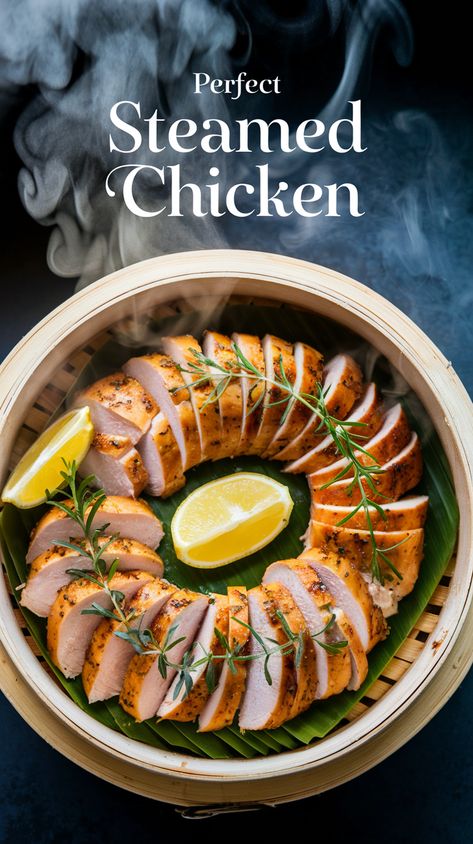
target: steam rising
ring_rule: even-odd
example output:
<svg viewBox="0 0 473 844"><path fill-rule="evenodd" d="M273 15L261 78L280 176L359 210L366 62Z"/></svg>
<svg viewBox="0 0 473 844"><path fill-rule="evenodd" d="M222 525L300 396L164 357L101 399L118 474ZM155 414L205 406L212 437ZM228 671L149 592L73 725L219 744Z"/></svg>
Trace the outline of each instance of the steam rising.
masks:
<svg viewBox="0 0 473 844"><path fill-rule="evenodd" d="M468 206L457 138L455 148L430 116L417 110L402 111L382 120L364 110L364 143L369 149L361 155L271 155L271 169L277 179L324 184L348 181L359 185L364 218L303 218L235 220L229 217L197 219L188 213L182 218L137 218L117 199L109 199L104 188L106 174L122 161L109 153L110 105L122 99L140 102L145 117L156 109L171 120L186 116L199 123L208 116L230 121L229 102L224 96L193 95L192 73L200 71L222 79L236 75L230 58L242 12L205 0L45 0L24 0L0 6L0 63L3 80L0 98L7 105L28 85L33 95L18 121L14 141L24 165L18 185L25 207L38 222L53 227L48 250L48 263L58 275L80 276L82 286L110 271L153 255L185 249L224 245L287 252L337 268L374 285L429 330L434 318L449 313L451 318L437 319L443 347L454 346L457 319L466 323L473 297L467 248L473 240L473 222ZM359 94L358 86L380 29L399 64L408 64L412 53L412 33L399 0L361 0L357 3L308 0L305 17L277 19L264 0L254 8L257 26L269 26L293 40L311 38L314 44L342 26L345 33L345 64L338 83L319 115L311 114L311 103L306 99L303 118L318 116L327 123L343 114L346 102ZM168 150L165 164L181 163L183 180L204 184L211 164L219 166L224 186L229 162L233 183L258 161L256 157L191 155L181 156ZM252 109L267 120L279 115L277 97L262 97ZM139 203L156 202L156 186L143 179ZM139 153L140 163L157 163L144 146Z"/></svg>
<svg viewBox="0 0 473 844"><path fill-rule="evenodd" d="M19 178L19 193L28 212L41 223L54 226L48 249L48 265L61 276L81 276L81 286L117 268L159 253L221 244L221 238L209 220L140 220L106 195L103 182L114 158L108 153L109 111L114 102L124 99L139 101L146 116L156 109L173 119L185 115L198 121L203 115L226 118L226 105L224 97L192 96L191 73L198 70L217 76L230 76L229 52L235 37L235 21L228 13L206 0L131 0L117 4L116 0L23 0L8 9L4 3L0 10L0 54L4 68L3 75L9 90L33 83L39 90L21 116L15 134L16 148L25 166ZM183 178L191 178L186 169L192 166L192 180L199 182L199 170L207 163L192 157L192 162L182 161ZM140 153L140 161L147 164L146 153ZM168 155L167 164L178 163Z"/></svg>

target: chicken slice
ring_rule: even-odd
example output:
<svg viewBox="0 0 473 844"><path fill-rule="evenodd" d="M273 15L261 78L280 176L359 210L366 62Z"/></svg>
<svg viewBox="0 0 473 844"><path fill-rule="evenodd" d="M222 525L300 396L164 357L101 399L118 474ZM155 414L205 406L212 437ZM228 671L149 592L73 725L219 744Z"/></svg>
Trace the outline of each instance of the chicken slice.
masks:
<svg viewBox="0 0 473 844"><path fill-rule="evenodd" d="M387 503L395 501L418 484L422 476L422 455L421 446L418 436L414 433L406 447L388 462L381 467L384 471L371 476L377 492L371 490L365 480L362 480L362 486L369 495L370 499L381 503L383 508ZM314 505L321 503L336 506L347 506L353 508L360 502L361 492L357 486L353 487L351 479L343 479L332 484L324 489L312 488L311 475L307 477L311 494L311 498Z"/></svg>
<svg viewBox="0 0 473 844"><path fill-rule="evenodd" d="M209 691L206 678L207 665L204 663L192 672L193 687L187 695L184 684L178 692L179 676L174 678L157 712L158 718L171 719L183 722L194 721L202 710L209 696ZM193 662L198 662L208 653L223 654L224 650L216 633L216 629L226 637L228 633L229 616L227 595L213 594L195 642L195 647L193 651ZM215 661L214 665L217 675L222 666L221 662Z"/></svg>
<svg viewBox="0 0 473 844"><path fill-rule="evenodd" d="M76 395L74 402L74 407L89 406L93 425L97 433L112 436L128 437L133 446L148 429L152 418L157 414L158 408L152 397L146 391L138 381L122 372L116 372L97 381Z"/></svg>
<svg viewBox="0 0 473 844"><path fill-rule="evenodd" d="M239 451L242 426L242 390L241 379L237 377L232 380L220 395L218 400L221 423L224 434L222 445L221 456L234 457ZM204 332L203 349L204 355L229 372L237 365L237 359L232 347L232 342L229 337L213 331ZM213 383L215 389L219 385L225 383L222 377L223 373L217 368L210 368L215 375Z"/></svg>
<svg viewBox="0 0 473 844"><path fill-rule="evenodd" d="M110 535L119 534L130 539L135 539L153 549L157 548L163 536L163 525L145 501L118 496L107 496L99 508L93 520L92 525L93 530L106 526ZM53 505L33 529L26 558L27 563L31 563L34 559L57 542L69 540L77 530L77 524L63 511ZM70 499L63 502L71 508L74 502ZM87 509L86 516L90 513L90 508Z"/></svg>
<svg viewBox="0 0 473 844"><path fill-rule="evenodd" d="M303 615L308 628L312 636L316 633L320 633L330 620L336 606L334 599L310 565L302 560L287 560L273 563L267 568L263 578L263 583L280 582L291 592L293 598ZM348 648L343 648L334 654L328 653L323 647L316 643L315 648L318 681L316 699L324 699L345 689L351 679L351 664ZM336 623L319 636L322 642L329 643L342 640L343 636Z"/></svg>
<svg viewBox="0 0 473 844"><path fill-rule="evenodd" d="M155 639L161 647L167 645L166 655L174 664L179 664L193 643L196 634L209 603L208 597L185 589L179 589L171 597L156 617L151 627ZM164 676L160 673L158 656L135 654L128 667L120 694L120 705L138 721L143 721L155 715L176 673L176 669L167 665Z"/></svg>
<svg viewBox="0 0 473 844"><path fill-rule="evenodd" d="M201 461L219 459L222 453L223 443L223 435L218 402L207 403L214 389L208 368L203 364L199 364L209 375L209 379L190 388L190 395L200 437ZM165 337L161 339L165 353L172 357L175 363L183 367L182 375L185 383L189 385L197 381L202 376L192 371L192 366L196 364L197 360L194 354L202 354L202 350L196 339L190 335L176 337Z"/></svg>
<svg viewBox="0 0 473 844"><path fill-rule="evenodd" d="M375 605L369 591L368 586L357 568L346 556L328 552L324 552L319 548L312 548L305 551L300 555L299 559L312 566L318 576L333 597L336 607L342 609L356 631L363 648L366 652L370 652L377 643L387 636L387 627L381 612Z"/></svg>
<svg viewBox="0 0 473 844"><path fill-rule="evenodd" d="M296 371L294 383L294 389L298 394L316 396L323 377L323 357L319 352L304 343L296 342L294 346L294 360ZM266 459L279 459L278 453L292 442L303 429L312 415L310 409L300 401L294 401L283 424L279 427L271 442L263 455Z"/></svg>
<svg viewBox="0 0 473 844"><path fill-rule="evenodd" d="M254 439L254 453L262 455L274 437L279 432L281 418L287 407L288 393L276 384L266 382L264 398L262 402L262 413L259 427ZM268 379L281 380L284 376L292 385L296 377L296 371L293 345L272 335L265 335L262 342L265 364L265 374Z"/></svg>
<svg viewBox="0 0 473 844"><path fill-rule="evenodd" d="M399 577L381 557L379 563L381 571L388 580L389 588L398 600L404 597L411 592L417 579L423 555L423 544L424 532L422 528L409 531L374 531L373 535L377 546L388 558L400 575ZM310 548L319 548L324 552L342 553L362 572L370 574L373 549L370 531L354 530L343 527L335 527L321 523L311 522L309 531L308 544Z"/></svg>
<svg viewBox="0 0 473 844"><path fill-rule="evenodd" d="M123 367L125 372L139 381L154 399L162 412L167 418L180 450L183 469L185 471L200 462L201 458L200 436L188 389L185 385L184 379L176 364L171 357L158 353L153 353L139 357L131 358Z"/></svg>
<svg viewBox="0 0 473 844"><path fill-rule="evenodd" d="M120 693L128 666L136 651L132 644L115 634L126 630L123 624L112 619L103 619L93 633L87 652L82 672L82 682L90 704L99 700L106 700ZM133 627L144 632L149 628L158 613L175 592L177 587L160 578L144 584L127 605L127 613L133 613Z"/></svg>
<svg viewBox="0 0 473 844"><path fill-rule="evenodd" d="M22 591L20 603L38 616L47 617L57 596L58 591L73 580L73 575L68 574L68 569L91 570L91 560L71 549L59 546L52 546L33 560L29 572L26 584ZM102 555L108 569L114 560L118 560L118 570L126 572L136 570L148 572L155 577L160 577L163 572L163 561L156 552L135 540L118 538L112 541L105 536L100 540L101 544L110 543ZM80 538L71 541L80 546Z"/></svg>
<svg viewBox="0 0 473 844"><path fill-rule="evenodd" d="M134 446L131 447L118 457L110 453L110 447L106 444L107 439L103 434L100 438L94 437L92 444L86 456L80 465L79 470L82 477L92 474L95 478L95 486L102 488L108 495L135 498L139 496L148 482L148 475L140 454Z"/></svg>
<svg viewBox="0 0 473 844"><path fill-rule="evenodd" d="M375 435L381 426L383 416L382 405L376 385L372 382L367 387L362 397L349 414L349 420L362 425L363 427L354 426L348 429L354 439L358 433L360 442L363 446L367 439ZM301 457L285 466L284 471L290 473L308 473L316 471L332 463L337 459L338 452L332 436L328 434L313 448Z"/></svg>
<svg viewBox="0 0 473 844"><path fill-rule="evenodd" d="M373 507L369 508L369 514L372 526L377 531L392 531L409 530L423 527L426 519L429 501L428 496L407 496L395 502L381 505L385 513L385 518ZM352 513L353 508L348 506L341 506L315 503L311 509L311 520L335 526ZM365 512L362 508L345 523L345 527L357 530L365 530L369 529Z"/></svg>
<svg viewBox="0 0 473 844"><path fill-rule="evenodd" d="M236 660L232 671L228 663L224 661L216 689L207 700L203 709L199 716L199 732L205 732L219 730L232 724L243 694L245 686L247 667L247 662ZM228 639L231 651L237 651L241 655L245 655L250 633L247 625L249 620L247 592L245 586L229 586L227 590L228 596Z"/></svg>
<svg viewBox="0 0 473 844"><path fill-rule="evenodd" d="M398 454L409 442L411 438L411 431L407 417L400 403L398 403L385 414L382 426L373 438L362 444L363 449L371 456L360 451L355 453L358 460L362 465L381 465L386 463ZM312 488L319 488L333 479L351 465L347 458L342 458L310 474ZM345 476L346 478L354 476L352 468Z"/></svg>
<svg viewBox="0 0 473 844"><path fill-rule="evenodd" d="M137 444L137 448L147 472L148 478L146 490L152 495L164 498L168 497L184 486L186 480L184 475L180 450L167 418L161 411L154 418L149 429Z"/></svg>
<svg viewBox="0 0 473 844"><path fill-rule="evenodd" d="M265 390L265 385L263 381L251 378L247 375L240 378L242 393L242 426L239 453L249 455L257 453L255 449L255 438L260 426L263 409L263 402ZM261 374L265 375L265 365L263 349L260 339L256 336L234 333L231 338L246 358Z"/></svg>
<svg viewBox="0 0 473 844"><path fill-rule="evenodd" d="M47 645L51 659L67 678L73 678L81 672L84 662L87 649L93 633L101 619L99 615L82 613L94 603L110 610L113 605L106 591L96 584L87 579L78 579L65 586L59 591L49 614L47 626ZM148 572L132 571L116 573L109 583L110 589L120 591L127 601L146 583L153 578Z"/></svg>
<svg viewBox="0 0 473 844"><path fill-rule="evenodd" d="M297 690L297 683L293 653L285 653L281 649L267 658L261 657L248 661L247 670L246 686L239 713L239 724L240 730L250 729L255 730L276 728L289 719ZM273 639L281 645L287 641L287 637L279 620L276 615L276 608L273 601L262 585L251 589L248 593L250 625L265 642L268 648L274 647ZM255 635L250 633L250 653L254 655L264 653L262 646ZM265 666L272 679L270 684L265 673Z"/></svg>
<svg viewBox="0 0 473 844"><path fill-rule="evenodd" d="M267 583L262 586L271 604L271 612L279 611L283 615L288 626L293 634L302 636L301 652L297 660L295 651L293 654L296 689L288 718L293 718L308 708L315 699L317 690L317 668L314 642L310 636L304 617L296 604L292 595L288 589L280 583Z"/></svg>
<svg viewBox="0 0 473 844"><path fill-rule="evenodd" d="M330 360L324 369L323 380L326 407L330 414L338 419L345 419L362 392L363 377L359 366L350 356L341 354ZM278 460L284 460L293 461L301 457L318 444L325 438L325 430L319 430L320 419L317 415L313 414L299 435L285 448L278 455Z"/></svg>

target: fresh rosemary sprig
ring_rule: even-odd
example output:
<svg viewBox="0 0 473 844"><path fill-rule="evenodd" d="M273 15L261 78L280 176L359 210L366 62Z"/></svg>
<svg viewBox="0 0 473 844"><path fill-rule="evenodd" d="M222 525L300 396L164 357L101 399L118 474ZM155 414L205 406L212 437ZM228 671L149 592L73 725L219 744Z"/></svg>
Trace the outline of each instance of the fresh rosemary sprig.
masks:
<svg viewBox="0 0 473 844"><path fill-rule="evenodd" d="M222 649L222 653L205 652L201 658L195 659L196 643L192 643L178 663L171 661L170 651L185 639L174 635L178 632L178 624L170 626L162 643L157 641L151 630L142 628L139 617L134 610L126 610L124 593L110 587L112 579L117 570L119 559L113 560L108 570L103 554L117 538L119 533L106 538L107 523L97 529L93 529L93 519L107 496L102 489L94 490L90 486L96 479L90 474L77 485L77 464L64 461L65 471L61 472L65 486L52 495L47 490L47 503L61 510L77 524L82 535L78 542L58 540L54 544L74 551L87 560L87 567L83 569L70 568L66 572L77 578L85 578L105 591L109 598L112 609L93 602L89 608L82 610L82 614L92 614L115 621L118 627L113 634L128 642L138 654L157 656L159 673L165 678L169 669L175 670L179 678L174 690L174 700L178 697L184 687L184 698L191 692L194 680L193 675L202 665L206 666L205 677L210 692L214 690L216 683L215 663L223 661L227 662L233 674L237 669L235 663L259 659L264 655L264 670L267 683L272 684L268 663L271 656L278 653L285 655L294 652L296 665L300 664L304 643L304 633L294 634L282 613L277 613L287 637L287 641L281 644L271 640L265 641L252 626L236 618L232 619L248 628L263 648L263 653L245 654L240 643L232 647L222 632L215 627L214 631ZM326 625L319 631L309 634L316 644L331 653L336 653L347 646L347 641L325 642L322 636L335 625L336 617L333 612ZM72 498L72 504L65 503Z"/></svg>
<svg viewBox="0 0 473 844"><path fill-rule="evenodd" d="M350 429L363 429L367 424L347 419L341 420L332 415L327 408L323 386L319 384L315 395L297 391L287 376L281 354L277 371L272 378L260 371L244 354L234 341L231 348L235 356L235 362L228 361L223 365L192 348L188 350L194 358L185 367L178 365L179 370L192 376L193 380L185 384L188 390L210 383L212 388L201 409L219 400L234 378L246 378L254 382L253 389L261 383L276 388L285 394L281 398L264 404L265 408L277 405L285 405L278 425L284 424L295 402L299 402L310 410L320 421L314 433L324 432L331 437L339 455L347 460L346 466L332 479L321 487L326 488L352 474L352 479L348 487L348 493L357 488L360 494L360 501L347 516L337 523L337 527L343 526L362 508L365 514L372 548L371 566L372 576L383 585L385 578L392 579L392 574L384 575L380 563L381 559L401 581L402 576L388 556L388 552L403 544L406 540L384 549L378 547L374 533L370 510L375 509L385 521L387 517L382 505L373 498L374 494L383 497L377 490L373 478L384 471L373 456L360 444L359 439L364 437L358 430L355 438ZM263 389L255 403L248 412L252 414L264 400L265 394ZM368 462L361 461L361 456L366 457Z"/></svg>

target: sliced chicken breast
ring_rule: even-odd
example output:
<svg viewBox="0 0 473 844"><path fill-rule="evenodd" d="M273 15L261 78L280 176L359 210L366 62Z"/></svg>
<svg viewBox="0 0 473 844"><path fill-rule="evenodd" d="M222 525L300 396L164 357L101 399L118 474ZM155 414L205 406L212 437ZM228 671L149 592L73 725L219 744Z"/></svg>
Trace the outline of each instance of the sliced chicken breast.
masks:
<svg viewBox="0 0 473 844"><path fill-rule="evenodd" d="M209 373L209 380L190 388L190 393L192 405L195 415L200 438L201 456L201 461L219 459L222 453L223 433L221 425L220 410L218 401L207 403L213 391L213 386L208 367L202 364L203 368ZM190 335L175 337L166 337L162 338L163 349L177 364L183 367L182 375L186 384L191 384L198 380L201 375L192 373L192 366L196 364L196 356L192 353L202 354L202 350L196 339Z"/></svg>
<svg viewBox="0 0 473 844"><path fill-rule="evenodd" d="M316 645L309 634L304 617L296 604L292 595L286 587L279 583L266 583L263 588L269 600L272 611L281 613L293 634L301 636L302 644L302 651L296 660L296 652L293 653L294 663L294 669L296 677L296 689L294 698L288 718L294 717L307 709L315 699L317 690L317 668L315 650ZM289 640L288 634L284 631L287 640Z"/></svg>
<svg viewBox="0 0 473 844"><path fill-rule="evenodd" d="M363 375L359 366L349 355L336 355L325 367L323 377L323 384L325 396L325 404L331 415L339 419L345 419L362 392ZM311 450L325 438L326 431L320 428L320 420L317 415L313 414L299 435L285 448L278 455L278 460L295 461Z"/></svg>
<svg viewBox="0 0 473 844"><path fill-rule="evenodd" d="M324 552L319 548L312 548L305 551L300 555L300 559L312 566L318 576L333 597L336 607L342 609L354 628L360 640L363 649L368 652L387 635L387 627L382 614L375 605L369 591L368 586L355 565L346 556L328 552Z"/></svg>
<svg viewBox="0 0 473 844"><path fill-rule="evenodd" d="M116 634L126 629L119 621L104 618L99 624L93 634L87 652L82 672L82 682L90 704L99 700L106 700L120 693L128 666L136 651L132 644ZM143 585L127 605L127 613L133 613L133 627L144 632L150 627L157 614L176 591L176 586L158 578Z"/></svg>
<svg viewBox="0 0 473 844"><path fill-rule="evenodd" d="M135 539L153 549L157 548L163 536L163 525L145 501L118 496L107 496L97 512L92 523L93 530L106 526L110 535L119 534L130 539ZM27 563L31 563L34 559L59 541L68 541L77 530L77 524L60 509L52 506L36 525L32 532L26 559ZM70 499L63 502L70 508L74 503ZM86 516L91 511L89 507Z"/></svg>
<svg viewBox="0 0 473 844"><path fill-rule="evenodd" d="M309 564L302 560L287 560L273 563L267 569L263 578L263 583L281 582L291 593L295 602L301 611L311 635L321 632L330 620L332 614L335 610L336 604L330 593ZM343 690L350 683L351 665L348 649L344 648L335 654L330 654L315 641L315 649L318 682L316 694L316 699L324 699ZM343 639L341 632L336 624L320 636L321 641L327 643Z"/></svg>
<svg viewBox="0 0 473 844"><path fill-rule="evenodd" d="M374 508L368 508L372 527L378 531L395 531L416 529L424 526L427 514L429 500L427 496L411 496L402 498L395 502L382 505L386 519ZM311 510L311 520L335 526L353 511L352 507L315 503ZM360 510L345 523L345 527L357 530L366 530L370 528L364 510Z"/></svg>
<svg viewBox="0 0 473 844"><path fill-rule="evenodd" d="M242 426L242 390L241 379L237 377L232 380L221 394L218 400L222 427L224 434L222 441L222 456L234 457L239 451ZM204 333L203 351L206 356L228 372L233 371L238 362L232 347L232 340L225 335L212 331L208 331ZM215 375L213 383L215 388L224 383L223 373L218 369L211 370Z"/></svg>
<svg viewBox="0 0 473 844"><path fill-rule="evenodd" d="M96 487L103 488L107 495L135 498L139 496L148 482L148 475L140 454L135 447L131 447L121 456L117 458L111 455L108 447L103 444L104 436L100 441L95 437L86 456L80 465L79 470L81 476L94 475Z"/></svg>
<svg viewBox="0 0 473 844"><path fill-rule="evenodd" d="M288 392L276 384L266 382L264 398L262 402L262 411L259 429L256 433L254 441L254 453L262 455L280 428L280 422L287 406ZM265 335L262 342L265 364L265 374L267 378L278 381L285 377L292 384L296 381L296 370L293 345L286 341L272 335Z"/></svg>
<svg viewBox="0 0 473 844"><path fill-rule="evenodd" d="M40 617L48 617L57 595L58 591L73 580L73 575L67 573L69 569L90 570L91 566L89 559L68 548L57 546L53 546L32 561L26 584L22 591L20 603ZM160 578L163 571L163 561L156 552L134 540L118 538L110 543L107 549L102 555L108 569L114 560L118 559L118 571L139 570ZM110 537L103 537L102 544L109 542ZM80 545L81 540L73 539L73 543Z"/></svg>
<svg viewBox="0 0 473 844"><path fill-rule="evenodd" d="M401 452L404 447L410 442L412 435L407 417L400 403L398 403L388 411L384 417L382 426L374 437L362 445L365 452L356 452L357 459L363 465L383 465ZM316 471L310 475L312 488L318 488L331 481L348 468L350 468L350 461L344 457ZM352 477L354 472L350 469L345 477Z"/></svg>
<svg viewBox="0 0 473 844"><path fill-rule="evenodd" d="M158 718L171 719L183 722L194 721L202 710L209 696L209 691L206 676L206 663L195 668L192 674L193 684L192 688L187 695L184 685L178 692L179 675L174 678L157 712ZM207 609L206 614L195 641L195 646L193 652L193 663L197 662L210 652L216 655L224 654L224 650L216 633L216 629L227 638L229 621L228 602L228 596L214 594ZM222 667L222 662L214 661L214 667L217 677Z"/></svg>
<svg viewBox="0 0 473 844"><path fill-rule="evenodd" d="M234 664L234 671L230 669L228 662L224 661L216 689L208 698L199 716L199 732L216 731L232 724L243 694L245 686L247 666L247 662L236 660ZM228 596L228 639L230 647L233 651L237 649L240 655L245 655L249 639L249 630L247 626L249 620L247 592L244 586L229 586L227 590Z"/></svg>
<svg viewBox="0 0 473 844"><path fill-rule="evenodd" d="M297 680L293 654L279 650L271 655L267 661L264 657L257 658L248 662L247 671L246 686L239 714L239 724L240 730L250 729L255 730L276 728L286 721L290 716L297 689ZM275 644L270 639L282 644L288 639L276 614L276 607L263 586L252 588L248 593L250 625L266 643L268 648ZM250 654L263 654L263 647L255 636L250 633ZM271 677L271 685L267 680L265 673L265 665Z"/></svg>
<svg viewBox="0 0 473 844"><path fill-rule="evenodd" d="M423 544L424 532L422 528L410 531L380 532L374 530L374 537L378 548L383 551L399 573L399 578L384 560L379 560L381 570L388 582L389 588L393 590L397 599L401 599L411 592L417 579L423 554ZM342 553L362 572L371 572L371 564L373 553L370 531L359 531L312 522L310 528L309 544L311 548L319 548L324 552Z"/></svg>
<svg viewBox="0 0 473 844"><path fill-rule="evenodd" d="M368 439L376 434L381 426L383 415L381 402L376 385L372 382L367 388L363 396L349 414L350 421L361 424L348 429L354 439L357 433L360 435L360 442L363 446ZM290 473L311 473L323 468L334 462L337 458L338 452L333 439L330 434L322 438L316 446L301 457L285 466L284 471Z"/></svg>
<svg viewBox="0 0 473 844"><path fill-rule="evenodd" d="M93 442L93 446L105 454L116 460L126 454L132 447L132 442L128 436L112 435L100 433L95 433Z"/></svg>
<svg viewBox="0 0 473 844"><path fill-rule="evenodd" d="M164 498L168 497L184 486L186 480L184 475L180 450L167 418L161 411L154 418L148 431L137 444L137 448L147 472L148 478L146 490L152 495Z"/></svg>
<svg viewBox="0 0 473 844"><path fill-rule="evenodd" d="M51 659L67 678L73 678L81 672L85 659L86 652L93 633L102 618L97 614L81 614L94 603L111 610L112 605L107 593L103 589L87 579L78 579L65 586L59 591L49 614L47 628L47 645ZM110 582L110 588L121 592L128 601L152 576L147 572L133 571L116 573Z"/></svg>
<svg viewBox="0 0 473 844"><path fill-rule="evenodd" d="M304 343L296 342L294 346L294 360L296 371L294 383L294 389L298 394L316 396L322 382L323 372L323 357L319 352ZM300 401L294 401L291 405L285 421L281 424L263 456L267 459L278 459L278 453L292 442L304 428L312 414L309 408Z"/></svg>
<svg viewBox="0 0 473 844"><path fill-rule="evenodd" d="M161 411L167 418L179 447L184 472L201 461L201 452L199 430L190 398L189 390L185 385L184 379L175 362L169 356L157 353L154 353L130 359L123 367L125 372L139 381L154 399Z"/></svg>
<svg viewBox="0 0 473 844"><path fill-rule="evenodd" d="M368 674L368 661L366 652L363 647L356 631L350 620L346 615L343 610L336 608L335 610L336 622L341 634L346 642L349 653L351 666L351 676L346 688L350 691L359 689Z"/></svg>
<svg viewBox="0 0 473 844"><path fill-rule="evenodd" d="M158 408L152 397L146 391L138 381L122 372L116 372L97 381L79 393L74 400L74 407L89 406L93 425L97 433L112 436L128 437L133 446L148 429L152 418L157 414Z"/></svg>
<svg viewBox="0 0 473 844"><path fill-rule="evenodd" d="M406 447L390 461L382 466L383 471L372 476L376 490L376 494L371 491L365 481L361 481L364 489L368 491L371 499L380 502L383 508L387 503L395 501L418 484L422 476L422 454L420 442L418 436L414 433ZM316 504L329 504L335 506L347 506L353 508L360 501L361 495L358 487L353 487L350 479L344 479L334 483L324 489L312 488L311 477L309 474L308 479L312 502Z"/></svg>
<svg viewBox="0 0 473 844"><path fill-rule="evenodd" d="M151 628L156 641L163 647L167 634L170 638L166 645L176 641L175 645L168 648L166 652L169 659L179 665L185 653L192 645L209 603L208 597L185 589L179 589L172 596L155 618ZM132 659L126 673L120 695L120 705L137 721L143 721L155 715L176 673L176 669L168 666L164 676L160 673L158 656L135 654Z"/></svg>
<svg viewBox="0 0 473 844"><path fill-rule="evenodd" d="M254 442L261 423L265 386L263 381L259 381L244 375L240 379L242 394L242 426L239 453L248 455L256 453ZM263 349L260 339L256 336L234 333L231 338L246 358L260 373L265 374L265 366Z"/></svg>

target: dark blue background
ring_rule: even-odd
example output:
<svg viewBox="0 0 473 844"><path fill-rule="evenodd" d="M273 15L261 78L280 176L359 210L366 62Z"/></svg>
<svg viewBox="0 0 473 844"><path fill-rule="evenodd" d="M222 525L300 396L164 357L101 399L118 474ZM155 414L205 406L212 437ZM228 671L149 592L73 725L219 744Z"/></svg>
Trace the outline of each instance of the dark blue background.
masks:
<svg viewBox="0 0 473 844"><path fill-rule="evenodd" d="M370 91L363 92L370 154L362 179L369 212L361 220L335 223L326 236L284 243L273 227L231 226L226 233L232 246L282 251L333 266L373 286L400 306L423 327L454 365L471 394L473 390L473 320L471 175L465 167L471 147L471 114L466 83L471 53L466 40L467 28L455 8L410 3L417 43L414 62L409 69L399 70L389 58L383 41L374 57ZM0 841L71 842L153 841L168 836L176 839L200 831L210 840L231 833L264 837L321 836L330 841L399 841L462 842L470 838L473 821L473 740L472 736L473 676L469 675L453 698L420 734L385 762L359 778L327 794L275 809L239 816L208 819L203 827L193 828L170 807L130 795L92 777L49 748L3 699L0 704ZM2 233L2 324L0 350L2 356L42 317L73 292L74 283L53 276L45 266L47 233L28 218L16 200L16 161L10 144L14 113L3 131L0 171L1 200L10 208ZM308 116L312 107L305 68L312 66L309 47L301 41L299 55L290 51L282 26L268 39L265 22L254 20L256 69L267 71L282 66L304 105L301 116ZM383 142L379 132L399 109L419 108L440 126L441 147L424 142L426 134L411 132L407 148L398 133ZM417 197L418 233L424 240L421 262L409 239L408 222L401 203L392 231L385 214L391 191L403 197ZM423 192L425 165L432 162L432 191ZM290 4L294 16L305 3Z"/></svg>

